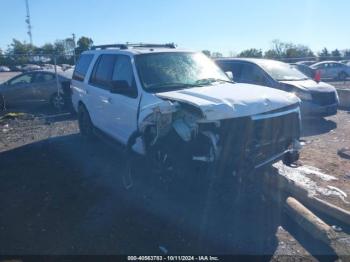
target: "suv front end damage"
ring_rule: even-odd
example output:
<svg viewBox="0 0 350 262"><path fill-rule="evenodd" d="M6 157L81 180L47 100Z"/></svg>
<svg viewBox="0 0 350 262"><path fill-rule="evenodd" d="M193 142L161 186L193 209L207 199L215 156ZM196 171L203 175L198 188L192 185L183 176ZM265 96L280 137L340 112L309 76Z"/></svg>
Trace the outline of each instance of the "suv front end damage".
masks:
<svg viewBox="0 0 350 262"><path fill-rule="evenodd" d="M153 108L152 112L140 123L140 137L132 148L137 152L153 158L157 165L167 169L178 169L182 170L192 166L194 162L201 163L219 163L220 167L231 172L238 172L243 169L257 169L281 159L288 165L297 160L300 147L299 139L300 135L300 111L298 103L282 108L254 115L218 120L208 120L199 108L183 102L165 100Z"/></svg>

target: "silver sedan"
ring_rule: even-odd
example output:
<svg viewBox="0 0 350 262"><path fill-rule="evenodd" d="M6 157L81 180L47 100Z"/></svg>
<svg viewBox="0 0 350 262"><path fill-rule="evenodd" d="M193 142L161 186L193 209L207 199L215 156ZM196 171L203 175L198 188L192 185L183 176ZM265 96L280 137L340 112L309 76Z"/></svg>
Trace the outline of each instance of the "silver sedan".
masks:
<svg viewBox="0 0 350 262"><path fill-rule="evenodd" d="M323 79L329 79L346 80L346 78L350 76L350 67L346 65L339 62L331 61L322 61L324 62L319 62L310 66L312 69L321 71L320 72L322 80Z"/></svg>
<svg viewBox="0 0 350 262"><path fill-rule="evenodd" d="M14 77L5 82L0 85L0 111L10 107L30 105L37 103L50 103L55 109L62 110L67 104L67 98L69 95L69 89L70 75L66 74L57 74L58 86L56 80L56 73L49 71L34 71L21 74Z"/></svg>

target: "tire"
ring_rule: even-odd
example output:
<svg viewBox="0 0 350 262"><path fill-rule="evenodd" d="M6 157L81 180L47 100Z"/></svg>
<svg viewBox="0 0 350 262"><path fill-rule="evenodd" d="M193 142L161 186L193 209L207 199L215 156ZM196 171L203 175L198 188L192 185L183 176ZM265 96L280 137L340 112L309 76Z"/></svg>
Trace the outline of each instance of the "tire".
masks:
<svg viewBox="0 0 350 262"><path fill-rule="evenodd" d="M284 165L290 166L294 163L299 160L299 156L300 156L299 152L297 152L289 153L291 152L287 153L284 157L282 161Z"/></svg>
<svg viewBox="0 0 350 262"><path fill-rule="evenodd" d="M80 105L78 109L78 123L81 135L86 138L92 138L94 135L94 128L89 114L87 110L84 105Z"/></svg>
<svg viewBox="0 0 350 262"><path fill-rule="evenodd" d="M345 72L342 72L338 74L338 80L345 81L348 76Z"/></svg>
<svg viewBox="0 0 350 262"><path fill-rule="evenodd" d="M59 111L63 110L66 106L66 101L63 95L64 94L58 93L54 93L56 94L53 94L50 100L51 105L55 110Z"/></svg>

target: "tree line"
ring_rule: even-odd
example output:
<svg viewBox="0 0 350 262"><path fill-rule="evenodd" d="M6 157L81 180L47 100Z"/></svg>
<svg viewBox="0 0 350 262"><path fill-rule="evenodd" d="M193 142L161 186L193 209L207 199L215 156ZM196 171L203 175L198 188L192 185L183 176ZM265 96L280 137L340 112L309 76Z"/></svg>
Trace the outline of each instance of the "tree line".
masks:
<svg viewBox="0 0 350 262"><path fill-rule="evenodd" d="M60 40L57 40L53 43L47 43L41 46L37 46L24 42L22 42L14 38L5 52L0 49L0 65L9 65L7 66L34 63L53 63L55 58L57 64L74 64L74 53L77 57L84 51L90 49L93 44L93 40L91 38L84 36L80 37L76 43L72 38L68 38Z"/></svg>
<svg viewBox="0 0 350 262"><path fill-rule="evenodd" d="M268 49L264 53L262 49L254 48L247 49L242 51L235 56L239 57L260 58L264 58L280 60L288 62L293 62L301 60L315 60L319 61L330 60L334 60L336 61L350 59L350 49L342 50L335 49L331 51L326 48L324 48L319 52L315 54L308 46L300 44L296 44L288 42L283 42L279 40L274 40L270 49ZM211 52L208 50L202 50L206 55L217 58L224 56L219 52Z"/></svg>
<svg viewBox="0 0 350 262"><path fill-rule="evenodd" d="M78 56L84 51L90 49L93 44L93 39L82 35L75 44L73 38L68 38L61 40L57 40L52 43L47 43L41 46L37 46L14 39L5 51L0 50L0 65L15 65L31 63L53 63L53 57L56 57L56 64L74 64L75 59L73 55ZM350 49L342 50L335 49L331 50L324 48L319 52L315 54L308 46L300 44L296 44L288 42L284 42L279 40L274 40L270 49L268 49L264 53L262 49L254 48L246 49L234 56L241 57L276 59L288 62L295 62L301 60L315 60L319 61L328 60L334 60L336 61L350 59ZM219 52L212 52L208 50L201 51L207 55L207 56L216 58L224 56Z"/></svg>

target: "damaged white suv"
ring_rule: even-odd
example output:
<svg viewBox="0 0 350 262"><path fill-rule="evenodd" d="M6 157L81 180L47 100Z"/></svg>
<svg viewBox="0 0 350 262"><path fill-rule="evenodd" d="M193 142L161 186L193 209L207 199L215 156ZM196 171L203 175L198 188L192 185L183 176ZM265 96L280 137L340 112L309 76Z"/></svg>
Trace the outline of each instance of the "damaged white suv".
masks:
<svg viewBox="0 0 350 262"><path fill-rule="evenodd" d="M154 160L154 162L168 167L190 166L190 162L213 163L218 161L231 171L238 171L242 168L258 168L282 159L288 164L298 159L300 128L300 117L299 100L295 95L282 91L255 85L234 83L211 60L201 53L177 49L173 44L159 45L142 44L136 45L120 45L99 46L83 53L77 63L71 84L73 105L78 114L79 125L82 135L91 136L97 129L134 152Z"/></svg>

